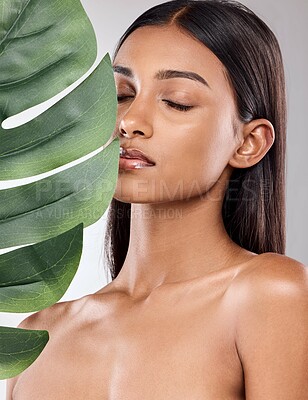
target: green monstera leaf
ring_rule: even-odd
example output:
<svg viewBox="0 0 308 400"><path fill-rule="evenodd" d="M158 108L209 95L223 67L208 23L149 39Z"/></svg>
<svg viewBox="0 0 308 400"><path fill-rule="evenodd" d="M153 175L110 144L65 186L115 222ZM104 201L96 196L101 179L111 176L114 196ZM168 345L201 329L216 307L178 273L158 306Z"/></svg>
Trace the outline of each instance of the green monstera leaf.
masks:
<svg viewBox="0 0 308 400"><path fill-rule="evenodd" d="M79 0L0 0L0 181L13 180L34 176L32 183L0 190L0 248L26 245L0 256L0 312L34 312L50 306L60 300L69 286L78 268L82 251L83 229L97 221L106 211L114 194L118 173L119 151L119 140L113 137L117 108L116 91L110 57L106 55L90 75L76 88L46 111L31 121L10 129L4 129L2 124L4 120L49 99L69 86L82 76L92 66L97 54L96 38L91 24ZM16 328L0 327L0 379L6 379L17 375L34 362L48 341L48 332ZM42 178L40 174L48 175Z"/></svg>
<svg viewBox="0 0 308 400"><path fill-rule="evenodd" d="M7 327L2 327L0 333L0 348L1 360L0 379L7 379L20 373L33 363L42 351L47 343L49 339L48 331L43 331L18 329Z"/></svg>
<svg viewBox="0 0 308 400"><path fill-rule="evenodd" d="M82 251L83 237L83 223L66 232L51 239L30 246L21 248L11 252L6 253L0 257L0 312L6 312L22 313L41 310L56 303L64 295L76 272L78 267Z"/></svg>

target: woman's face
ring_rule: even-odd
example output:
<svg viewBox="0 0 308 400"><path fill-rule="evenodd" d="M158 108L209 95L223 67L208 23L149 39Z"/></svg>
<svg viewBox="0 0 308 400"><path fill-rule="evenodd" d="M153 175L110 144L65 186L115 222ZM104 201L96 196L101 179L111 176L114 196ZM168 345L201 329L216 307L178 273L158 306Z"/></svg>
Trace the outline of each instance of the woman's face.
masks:
<svg viewBox="0 0 308 400"><path fill-rule="evenodd" d="M118 183L114 196L117 200L132 203L160 203L187 199L206 194L224 173L224 178L229 177L233 168L228 164L238 145L238 139L234 131L234 122L238 122L234 96L225 74L223 65L215 55L205 46L175 26L161 27L149 26L137 29L125 41L114 60L116 86L119 99L116 132L120 139L120 146L138 149L155 162L154 166L138 169L119 169Z"/></svg>

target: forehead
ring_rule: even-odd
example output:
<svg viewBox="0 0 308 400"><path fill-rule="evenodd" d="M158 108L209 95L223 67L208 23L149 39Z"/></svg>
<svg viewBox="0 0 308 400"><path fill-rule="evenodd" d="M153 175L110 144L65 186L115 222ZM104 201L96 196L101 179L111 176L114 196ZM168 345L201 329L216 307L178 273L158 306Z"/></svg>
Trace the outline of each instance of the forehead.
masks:
<svg viewBox="0 0 308 400"><path fill-rule="evenodd" d="M148 26L140 28L133 32L124 42L114 60L114 65L121 65L131 68L137 76L145 73L149 76L153 76L157 70L164 69L170 69L190 71L194 72L204 77L212 88L220 89L225 88L228 83L224 66L211 50L206 47L203 43L194 38L187 32L173 25L171 26Z"/></svg>

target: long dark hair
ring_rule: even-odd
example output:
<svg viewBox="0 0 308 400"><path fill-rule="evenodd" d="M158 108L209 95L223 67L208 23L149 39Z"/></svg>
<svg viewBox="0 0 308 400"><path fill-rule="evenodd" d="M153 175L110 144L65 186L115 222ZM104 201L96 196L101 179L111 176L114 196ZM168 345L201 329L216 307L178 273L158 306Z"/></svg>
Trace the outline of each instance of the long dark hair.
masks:
<svg viewBox="0 0 308 400"><path fill-rule="evenodd" d="M271 122L275 130L275 141L271 148L257 164L248 168L234 170L225 193L222 210L224 225L231 239L242 247L258 254L266 252L285 253L285 172L286 120L286 102L284 68L279 44L273 32L256 14L239 2L227 0L174 0L153 7L136 19L120 39L115 52L115 56L127 37L138 28L151 25L161 26L173 24L184 30L200 41L215 54L225 67L236 97L238 114L242 122L248 122L254 119L265 118ZM112 280L118 275L126 258L130 235L131 204L113 199L109 208L104 246L107 263ZM250 193L252 197L246 196Z"/></svg>

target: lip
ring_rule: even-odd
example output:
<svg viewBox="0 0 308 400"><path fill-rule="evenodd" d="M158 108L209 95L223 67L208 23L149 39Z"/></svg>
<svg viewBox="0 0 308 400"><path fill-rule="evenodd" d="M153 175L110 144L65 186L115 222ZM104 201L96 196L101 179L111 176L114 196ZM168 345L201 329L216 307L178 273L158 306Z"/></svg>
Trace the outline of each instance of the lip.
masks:
<svg viewBox="0 0 308 400"><path fill-rule="evenodd" d="M142 169L144 168L151 167L155 165L155 162L152 160L140 150L135 148L126 148L122 146L120 146L121 148L119 164L119 169L128 170Z"/></svg>
<svg viewBox="0 0 308 400"><path fill-rule="evenodd" d="M151 167L155 166L154 165L154 164L146 162L146 161L140 159L134 158L130 158L120 157L119 164L119 169L126 170L130 170L141 169Z"/></svg>

